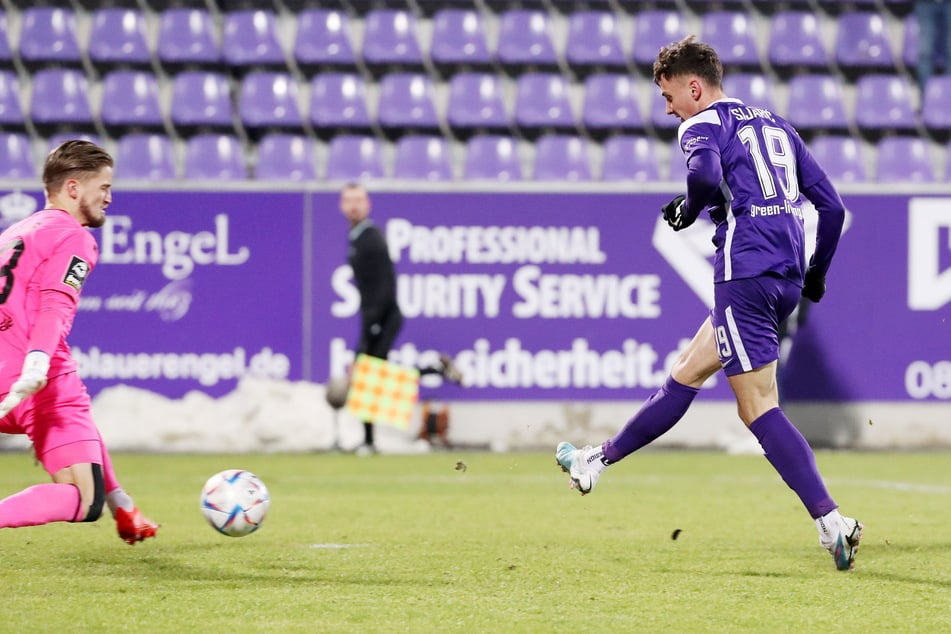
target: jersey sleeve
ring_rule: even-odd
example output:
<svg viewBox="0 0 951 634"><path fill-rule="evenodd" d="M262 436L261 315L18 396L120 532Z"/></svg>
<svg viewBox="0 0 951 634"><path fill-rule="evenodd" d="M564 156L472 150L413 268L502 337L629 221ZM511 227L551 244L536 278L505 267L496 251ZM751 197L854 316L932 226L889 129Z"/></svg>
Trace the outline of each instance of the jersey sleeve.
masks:
<svg viewBox="0 0 951 634"><path fill-rule="evenodd" d="M805 190L827 178L827 176L824 171L812 155L800 136L792 126L787 125L787 131L795 146L795 150L797 159L797 170L799 179L800 189Z"/></svg>
<svg viewBox="0 0 951 634"><path fill-rule="evenodd" d="M98 247L93 237L85 231L71 233L53 247L52 252L43 265L38 280L40 291L56 290L64 293L77 303L82 289L91 272L98 260Z"/></svg>
<svg viewBox="0 0 951 634"><path fill-rule="evenodd" d="M702 150L712 150L718 157L721 153L719 139L722 128L718 112L714 110L705 110L683 122L678 129L678 138L681 149L688 164L692 155L696 152Z"/></svg>

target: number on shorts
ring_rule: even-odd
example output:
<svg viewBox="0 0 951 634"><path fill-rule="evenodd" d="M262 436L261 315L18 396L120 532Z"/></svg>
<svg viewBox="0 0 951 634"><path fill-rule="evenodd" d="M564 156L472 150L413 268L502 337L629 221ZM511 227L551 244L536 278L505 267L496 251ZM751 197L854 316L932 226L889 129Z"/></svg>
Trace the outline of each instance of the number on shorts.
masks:
<svg viewBox="0 0 951 634"><path fill-rule="evenodd" d="M18 238L0 247L0 262L4 262L0 268L0 280L2 280L0 290L0 305L6 302L13 287L14 281L14 277L13 272L24 250L24 244L23 240Z"/></svg>
<svg viewBox="0 0 951 634"><path fill-rule="evenodd" d="M732 350L729 341L728 334L724 326L718 326L715 331L718 344L718 353L721 358L729 358L732 354Z"/></svg>

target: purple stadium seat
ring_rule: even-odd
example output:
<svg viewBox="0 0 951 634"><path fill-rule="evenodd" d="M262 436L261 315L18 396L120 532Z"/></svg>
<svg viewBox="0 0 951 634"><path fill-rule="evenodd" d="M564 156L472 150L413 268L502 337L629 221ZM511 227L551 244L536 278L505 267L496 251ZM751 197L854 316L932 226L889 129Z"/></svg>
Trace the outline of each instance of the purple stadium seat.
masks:
<svg viewBox="0 0 951 634"><path fill-rule="evenodd" d="M724 76L723 84L725 93L730 97L739 99L745 104L766 109L776 113L776 105L773 97L775 90L772 84L766 76L758 73L731 73Z"/></svg>
<svg viewBox="0 0 951 634"><path fill-rule="evenodd" d="M621 45L617 20L612 12L605 11L576 11L570 15L566 49L566 57L569 64L577 68L597 67L606 68L624 68L626 64L626 57Z"/></svg>
<svg viewBox="0 0 951 634"><path fill-rule="evenodd" d="M789 82L789 99L785 117L802 133L820 130L846 130L849 124L845 109L841 82L832 76L824 75L801 75L792 78Z"/></svg>
<svg viewBox="0 0 951 634"><path fill-rule="evenodd" d="M905 19L903 23L902 56L903 63L907 69L914 71L917 67L919 58L918 55L918 42L920 29L918 20L916 15L912 14Z"/></svg>
<svg viewBox="0 0 951 634"><path fill-rule="evenodd" d="M73 11L64 8L39 6L27 8L23 11L19 47L19 54L24 63L31 67L52 64L60 66L78 66L82 64L82 56L78 45L76 19Z"/></svg>
<svg viewBox="0 0 951 634"><path fill-rule="evenodd" d="M604 144L604 155L602 175L602 181L622 181L655 182L660 180L660 175L658 162L652 139L646 137L621 135L608 138Z"/></svg>
<svg viewBox="0 0 951 634"><path fill-rule="evenodd" d="M493 135L480 135L470 138L467 144L465 167L465 179L472 180L517 181L522 180L522 172L516 140L510 137Z"/></svg>
<svg viewBox="0 0 951 634"><path fill-rule="evenodd" d="M242 121L248 130L256 133L268 128L295 129L299 130L303 125L303 121L298 103L298 85L296 80L287 73L267 71L252 71L242 79L239 101L239 113Z"/></svg>
<svg viewBox="0 0 951 634"><path fill-rule="evenodd" d="M223 74L207 71L186 71L174 76L172 91L171 120L176 127L188 131L204 127L230 130L233 126L233 110L227 78Z"/></svg>
<svg viewBox="0 0 951 634"><path fill-rule="evenodd" d="M310 9L302 11L298 14L298 28L295 41L294 56L301 69L309 70L320 68L352 68L357 64L348 31L349 25L347 14L340 10L326 9Z"/></svg>
<svg viewBox="0 0 951 634"><path fill-rule="evenodd" d="M583 119L585 126L592 135L600 136L613 131L643 130L644 123L637 97L635 80L628 74L605 74L590 75L585 82L585 93L583 109Z"/></svg>
<svg viewBox="0 0 951 634"><path fill-rule="evenodd" d="M493 57L488 48L486 37L484 21L480 12L472 9L444 9L437 12L433 19L433 34L430 53L434 63L440 68L465 67L482 69L491 65Z"/></svg>
<svg viewBox="0 0 951 634"><path fill-rule="evenodd" d="M222 63L223 59L221 48L216 37L214 24L210 15L206 10L193 8L172 8L161 13L160 21L157 54L164 67L179 67L190 65L214 67Z"/></svg>
<svg viewBox="0 0 951 634"><path fill-rule="evenodd" d="M335 130L343 129L365 131L371 128L371 120L368 114L365 83L361 75L345 73L323 73L315 76L311 82L310 120L318 133L331 133Z"/></svg>
<svg viewBox="0 0 951 634"><path fill-rule="evenodd" d="M850 136L819 136L809 144L809 149L813 156L829 177L834 183L859 182L866 182L867 174L860 143Z"/></svg>
<svg viewBox="0 0 951 634"><path fill-rule="evenodd" d="M146 24L144 15L139 10L118 8L105 8L94 11L88 50L91 61L98 66L126 65L143 67L151 65L151 55L146 38Z"/></svg>
<svg viewBox="0 0 951 634"><path fill-rule="evenodd" d="M375 178L384 178L386 174L382 159L382 149L379 141L374 137L358 135L338 135L331 140L329 148L326 179L334 181L340 181L363 180Z"/></svg>
<svg viewBox="0 0 951 634"><path fill-rule="evenodd" d="M904 182L927 183L933 182L935 178L934 170L927 143L918 137L893 136L882 139L877 146L877 155L875 177L876 182Z"/></svg>
<svg viewBox="0 0 951 634"><path fill-rule="evenodd" d="M242 180L248 177L240 141L234 135L224 134L199 134L187 140L184 168L184 178L189 179L214 180Z"/></svg>
<svg viewBox="0 0 951 634"><path fill-rule="evenodd" d="M5 12L0 12L0 62L9 63L13 58L10 46L9 37L9 29L7 17Z"/></svg>
<svg viewBox="0 0 951 634"><path fill-rule="evenodd" d="M380 9L368 12L364 21L364 34L363 57L368 66L375 70L396 66L405 69L417 69L423 65L423 55L418 42L416 19L411 12L404 10Z"/></svg>
<svg viewBox="0 0 951 634"><path fill-rule="evenodd" d="M256 67L286 68L285 56L277 37L274 12L267 10L243 10L224 14L223 51L225 62L230 66L237 69L245 69Z"/></svg>
<svg viewBox="0 0 951 634"><path fill-rule="evenodd" d="M551 73L532 73L522 74L517 81L517 89L515 117L517 125L527 133L539 133L545 129L566 130L574 130L576 126L575 119L569 99L567 82L561 74Z"/></svg>
<svg viewBox="0 0 951 634"><path fill-rule="evenodd" d="M273 133L263 136L258 145L258 159L255 175L258 180L278 180L307 181L317 179L314 144L311 138L299 135L282 133Z"/></svg>
<svg viewBox="0 0 951 634"><path fill-rule="evenodd" d="M159 91L157 79L151 72L118 70L106 75L103 81L102 104L100 114L103 124L110 130L122 130L133 128L156 130L164 128L164 122L159 103Z"/></svg>
<svg viewBox="0 0 951 634"><path fill-rule="evenodd" d="M533 179L537 181L587 181L592 179L590 164L588 143L584 138L571 135L552 134L542 136L535 144L536 153L534 162Z"/></svg>
<svg viewBox="0 0 951 634"><path fill-rule="evenodd" d="M712 11L701 16L701 40L711 44L718 52L722 63L726 66L736 66L749 69L761 69L761 63L756 44L754 33L754 23L750 16L743 12L723 11Z"/></svg>
<svg viewBox="0 0 951 634"><path fill-rule="evenodd" d="M33 89L31 98L30 117L37 128L42 132L63 125L78 130L87 130L93 127L94 123L88 98L89 88L87 79L81 71L69 69L50 68L37 71L33 77Z"/></svg>
<svg viewBox="0 0 951 634"><path fill-rule="evenodd" d="M401 138L396 144L395 178L404 179L438 181L453 181L453 173L449 147L444 138L438 136L420 135L409 135Z"/></svg>
<svg viewBox="0 0 951 634"><path fill-rule="evenodd" d="M797 69L828 70L830 61L828 53L822 41L820 29L821 22L819 16L807 11L781 11L772 16L770 20L770 34L768 52L770 62L775 69L783 71L792 71Z"/></svg>
<svg viewBox="0 0 951 634"><path fill-rule="evenodd" d="M30 139L26 134L0 131L0 178L9 178L13 179L26 178L34 178L37 174L37 169L33 159L33 153Z"/></svg>
<svg viewBox="0 0 951 634"><path fill-rule="evenodd" d="M922 116L925 126L932 131L944 135L951 133L951 109L947 108L951 100L951 75L937 75L929 78L925 91L922 109Z"/></svg>
<svg viewBox="0 0 951 634"><path fill-rule="evenodd" d="M20 96L19 82L16 74L8 70L0 70L0 128L5 129L16 128L21 130L24 126L24 117L20 101Z"/></svg>
<svg viewBox="0 0 951 634"><path fill-rule="evenodd" d="M906 79L893 75L865 75L858 79L855 109L856 123L861 131L872 136L878 133L894 131L914 131L917 123L915 114L911 106L912 92Z"/></svg>
<svg viewBox="0 0 951 634"><path fill-rule="evenodd" d="M839 16L835 45L835 55L837 63L844 72L857 75L873 71L894 71L895 63L888 37L886 23L880 14L872 12L852 12Z"/></svg>
<svg viewBox="0 0 951 634"><path fill-rule="evenodd" d="M684 18L679 12L671 10L645 10L636 14L634 18L634 29L632 57L635 63L643 69L649 69L653 64L660 49L671 42L678 41L687 35L687 29Z"/></svg>
<svg viewBox="0 0 951 634"><path fill-rule="evenodd" d="M378 120L384 130L400 134L408 129L424 131L433 131L440 127L434 104L434 87L428 75L417 73L393 73L382 78L380 85L380 98L378 112Z"/></svg>
<svg viewBox="0 0 951 634"><path fill-rule="evenodd" d="M503 99L502 87L499 77L493 73L459 73L450 80L449 91L448 122L453 129L466 131L479 130L503 130L511 127L511 119L507 113Z"/></svg>
<svg viewBox="0 0 951 634"><path fill-rule="evenodd" d="M174 155L172 144L169 138L162 134L131 133L124 136L118 141L116 160L116 175L121 178L153 180L172 180L176 178Z"/></svg>
<svg viewBox="0 0 951 634"><path fill-rule="evenodd" d="M497 54L500 63L507 68L519 69L523 68L550 69L557 67L558 60L549 31L550 27L547 13L539 10L523 10L517 9L504 12L500 18L500 30Z"/></svg>
<svg viewBox="0 0 951 634"><path fill-rule="evenodd" d="M89 141L102 147L103 143L97 134L89 133L62 132L54 134L47 139L47 152L51 152L63 143L70 140L80 140Z"/></svg>

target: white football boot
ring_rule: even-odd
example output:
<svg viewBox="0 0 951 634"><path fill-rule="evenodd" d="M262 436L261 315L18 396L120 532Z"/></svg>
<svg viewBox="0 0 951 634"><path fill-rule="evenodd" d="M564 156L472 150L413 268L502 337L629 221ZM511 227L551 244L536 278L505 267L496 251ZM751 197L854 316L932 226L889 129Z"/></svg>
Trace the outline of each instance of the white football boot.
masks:
<svg viewBox="0 0 951 634"><path fill-rule="evenodd" d="M816 519L816 525L819 532L820 545L831 554L838 570L851 570L854 566L854 560L858 550L864 525L856 519L842 516L835 510L824 516Z"/></svg>
<svg viewBox="0 0 951 634"><path fill-rule="evenodd" d="M596 447L588 446L579 449L567 442L560 442L556 449L556 461L563 471L570 475L570 487L577 490L583 495L589 494L596 484L602 472L606 466L602 460L603 456L603 451L600 445Z"/></svg>

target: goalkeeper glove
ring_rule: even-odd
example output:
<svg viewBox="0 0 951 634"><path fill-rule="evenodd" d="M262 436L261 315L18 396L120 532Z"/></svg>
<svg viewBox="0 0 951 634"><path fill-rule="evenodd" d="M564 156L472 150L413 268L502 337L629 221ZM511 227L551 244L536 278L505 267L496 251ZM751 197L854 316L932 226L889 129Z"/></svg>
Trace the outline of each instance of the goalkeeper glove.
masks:
<svg viewBox="0 0 951 634"><path fill-rule="evenodd" d="M685 197L684 195L679 195L662 207L663 216L668 225L676 231L683 229L693 223L691 222L686 222L683 216Z"/></svg>
<svg viewBox="0 0 951 634"><path fill-rule="evenodd" d="M12 384L11 391L19 393L23 397L30 396L36 393L46 385L50 362L50 356L46 353L35 349L27 354L24 361L20 377Z"/></svg>
<svg viewBox="0 0 951 634"><path fill-rule="evenodd" d="M802 296L807 298L813 302L819 302L824 295L826 290L825 275L816 269L810 268L806 272L804 278L804 283L802 291Z"/></svg>
<svg viewBox="0 0 951 634"><path fill-rule="evenodd" d="M50 362L50 356L46 353L35 349L26 355L22 368L20 377L13 383L8 394L0 403L0 417L5 416L20 403L23 399L36 393L46 385Z"/></svg>

